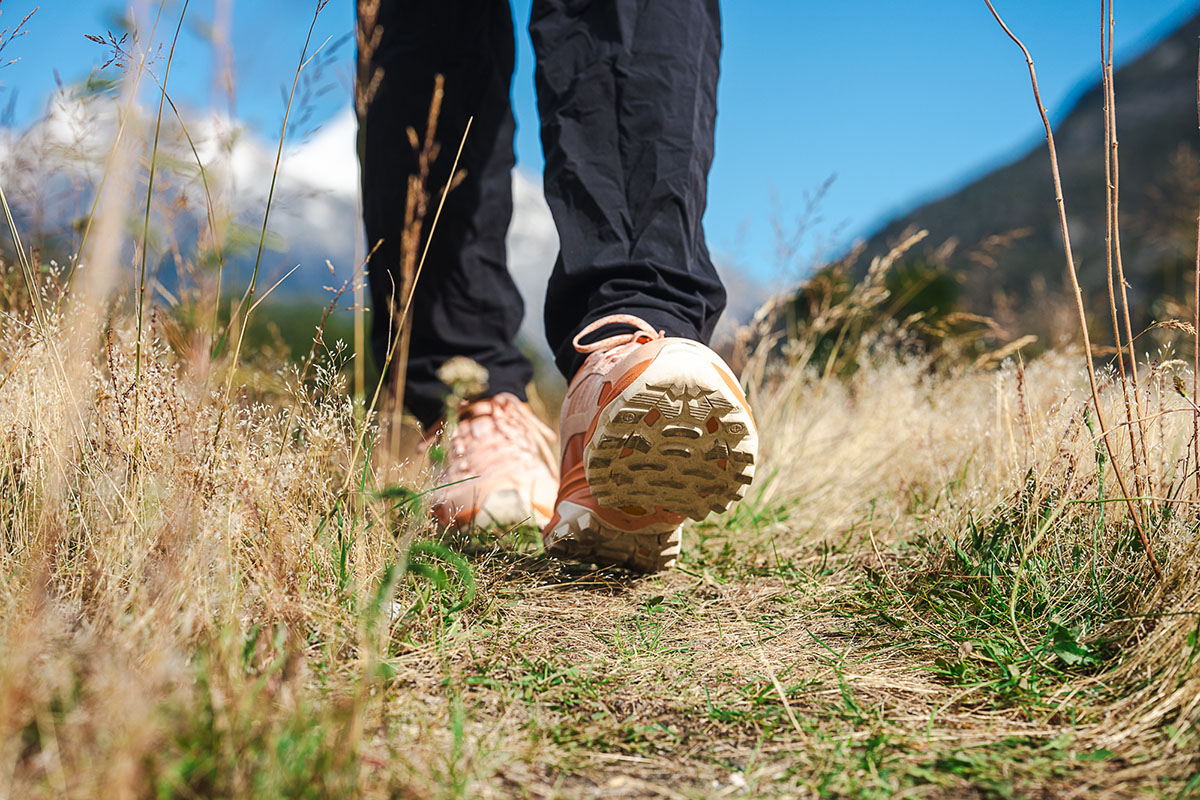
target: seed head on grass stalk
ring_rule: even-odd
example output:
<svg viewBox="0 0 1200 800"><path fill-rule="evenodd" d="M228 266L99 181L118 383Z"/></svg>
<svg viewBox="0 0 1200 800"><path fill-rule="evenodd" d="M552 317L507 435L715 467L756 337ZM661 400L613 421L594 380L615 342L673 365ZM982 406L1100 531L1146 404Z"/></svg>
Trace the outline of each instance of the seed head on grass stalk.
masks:
<svg viewBox="0 0 1200 800"><path fill-rule="evenodd" d="M382 39L383 31L378 21L381 0L356 0L356 24L357 64L354 91L355 111L358 119L363 120L378 91L385 74L383 67L376 63L374 56ZM354 397L361 402L365 401L366 383L365 369L366 349L365 305L365 268L379 243L375 243L370 252L361 261L358 272L354 279ZM362 197L356 193L357 217L362 218ZM359 152L362 153L362 126L360 126ZM355 238L356 253L361 239Z"/></svg>
<svg viewBox="0 0 1200 800"><path fill-rule="evenodd" d="M1036 105L1045 130L1065 255L1070 280L1076 302L1084 345L1085 359L1092 400L1113 470L1125 498L1128 510L1150 565L1157 578L1161 580L1162 573L1140 516L1138 506L1128 490L1125 477L1118 465L1114 448L1102 415L1096 371L1091 356L1092 348L1087 315L1073 254L1052 127L1042 101L1033 60L1028 48L1008 27L989 0L984 0L990 12L1006 34L1021 50L1026 60Z"/></svg>
<svg viewBox="0 0 1200 800"><path fill-rule="evenodd" d="M2 54L5 48L14 40L19 37L23 36L28 32L25 28L26 24L40 8L36 7L30 11L12 28L0 28L0 54ZM11 60L0 62L0 67L8 66L19 60L19 58L13 58Z"/></svg>
<svg viewBox="0 0 1200 800"><path fill-rule="evenodd" d="M316 364L319 349L324 345L324 333L327 322L336 309L337 305L347 288L358 289L357 284L350 288L350 281L344 281L341 286L333 290L333 295L323 310L315 331L310 348L302 363L296 377L297 385L302 386L309 378L311 371ZM284 429L288 434L280 438L274 462L271 471L273 484L277 479L281 460L299 411L299 404L291 404ZM326 263L331 274L335 274L332 263L327 260ZM355 276L359 273L356 269Z"/></svg>
<svg viewBox="0 0 1200 800"><path fill-rule="evenodd" d="M459 422L458 410L461 403L484 394L488 388L489 374L487 369L469 357L455 356L446 361L436 372L438 379L450 389L443 402L444 424L440 426L444 432L452 432ZM443 439L430 447L426 452L433 464L442 464L446 456Z"/></svg>
<svg viewBox="0 0 1200 800"><path fill-rule="evenodd" d="M133 73L132 85L129 87L128 98L121 114L117 132L94 196L90 210L85 219L84 229L77 250L76 266L84 262L84 255L100 205L100 201L109 178L116 173L120 179L120 173L115 169L120 163L120 153L123 142L123 134L135 107L141 78L148 65L149 57L149 49L141 48L137 68ZM153 42L167 0L160 0L150 33L149 41ZM95 37L84 35L91 40L98 41Z"/></svg>

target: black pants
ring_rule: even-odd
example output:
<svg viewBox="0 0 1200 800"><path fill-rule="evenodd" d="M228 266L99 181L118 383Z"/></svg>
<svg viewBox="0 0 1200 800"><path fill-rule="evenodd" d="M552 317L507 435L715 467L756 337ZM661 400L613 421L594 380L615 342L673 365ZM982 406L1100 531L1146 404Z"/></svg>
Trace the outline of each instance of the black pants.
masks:
<svg viewBox="0 0 1200 800"><path fill-rule="evenodd" d="M586 324L611 313L631 313L672 335L707 341L725 304L725 293L710 260L702 227L713 142L721 38L718 0L534 0L530 30L537 59L536 82L545 162L544 187L560 238L560 253L549 280L545 308L546 333L558 367L569 379L583 362L570 341ZM363 207L369 247L381 243L368 265L374 313L371 349L381 365L392 329L387 312L400 288L401 241L409 176L417 171L417 156L407 138L409 126L423 137L436 74L444 75L444 99L436 132L442 148L428 183L436 194L446 180L468 117L475 117L460 163L467 177L450 192L414 295L406 391L408 409L427 425L440 415L446 389L435 376L439 366L454 355L466 355L489 369L489 393L510 392L523 398L533 369L513 342L525 309L506 265L505 237L512 213L513 121L509 95L515 55L512 15L507 0L380 0L378 45L359 48L365 75L381 74L378 86L360 118Z"/></svg>

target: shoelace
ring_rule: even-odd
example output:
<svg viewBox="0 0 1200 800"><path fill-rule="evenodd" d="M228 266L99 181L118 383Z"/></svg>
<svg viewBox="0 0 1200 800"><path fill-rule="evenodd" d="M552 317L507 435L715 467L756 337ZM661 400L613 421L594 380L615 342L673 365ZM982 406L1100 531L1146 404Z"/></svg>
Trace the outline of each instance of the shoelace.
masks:
<svg viewBox="0 0 1200 800"><path fill-rule="evenodd" d="M657 330L644 320L633 315L625 314L616 314L603 317L589 324L574 337L572 344L579 353L588 354L632 343L642 344L666 337L664 330ZM625 324L636 328L634 332L613 335L592 343L586 344L581 343L582 338L612 324Z"/></svg>

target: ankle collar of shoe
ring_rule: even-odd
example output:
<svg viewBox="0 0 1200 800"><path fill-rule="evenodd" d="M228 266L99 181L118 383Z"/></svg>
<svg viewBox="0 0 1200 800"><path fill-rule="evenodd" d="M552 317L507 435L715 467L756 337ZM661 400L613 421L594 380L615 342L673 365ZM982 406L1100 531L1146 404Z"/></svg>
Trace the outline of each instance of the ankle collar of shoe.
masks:
<svg viewBox="0 0 1200 800"><path fill-rule="evenodd" d="M640 317L626 314L613 314L595 320L579 332L572 340L572 345L580 354L590 354L634 343L642 344L666 337L665 331L656 329ZM628 325L634 328L633 332L617 334L586 344L582 343L583 338L609 325Z"/></svg>

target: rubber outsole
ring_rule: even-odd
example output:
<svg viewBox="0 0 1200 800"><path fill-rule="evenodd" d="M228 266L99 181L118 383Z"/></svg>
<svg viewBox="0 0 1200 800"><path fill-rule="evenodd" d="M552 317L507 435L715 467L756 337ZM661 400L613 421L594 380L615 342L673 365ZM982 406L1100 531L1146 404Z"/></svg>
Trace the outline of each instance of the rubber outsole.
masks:
<svg viewBox="0 0 1200 800"><path fill-rule="evenodd" d="M603 566L618 566L640 572L651 573L667 569L673 566L681 550L683 532L678 527L662 533L630 533L612 528L604 524L591 510L570 502L561 502L558 507L560 522L553 531L548 532L545 541L546 551L558 558L593 563Z"/></svg>
<svg viewBox="0 0 1200 800"><path fill-rule="evenodd" d="M589 488L599 505L634 513L649 511L657 507L701 521L711 512L722 513L745 494L753 479L756 441L747 422L736 419L736 407L717 390L693 385L649 384L641 390L619 400L600 425L584 455Z"/></svg>
<svg viewBox="0 0 1200 800"><path fill-rule="evenodd" d="M601 410L593 433L582 454L589 490L599 506L638 516L660 510L702 521L711 512L721 513L744 495L753 480L758 434L744 400L718 370L710 350L686 339L664 346L650 366ZM547 538L548 549L557 555L652 572L671 567L681 550L681 529L677 526L650 526L634 533L610 527L588 510L570 503L559 503L561 522Z"/></svg>

